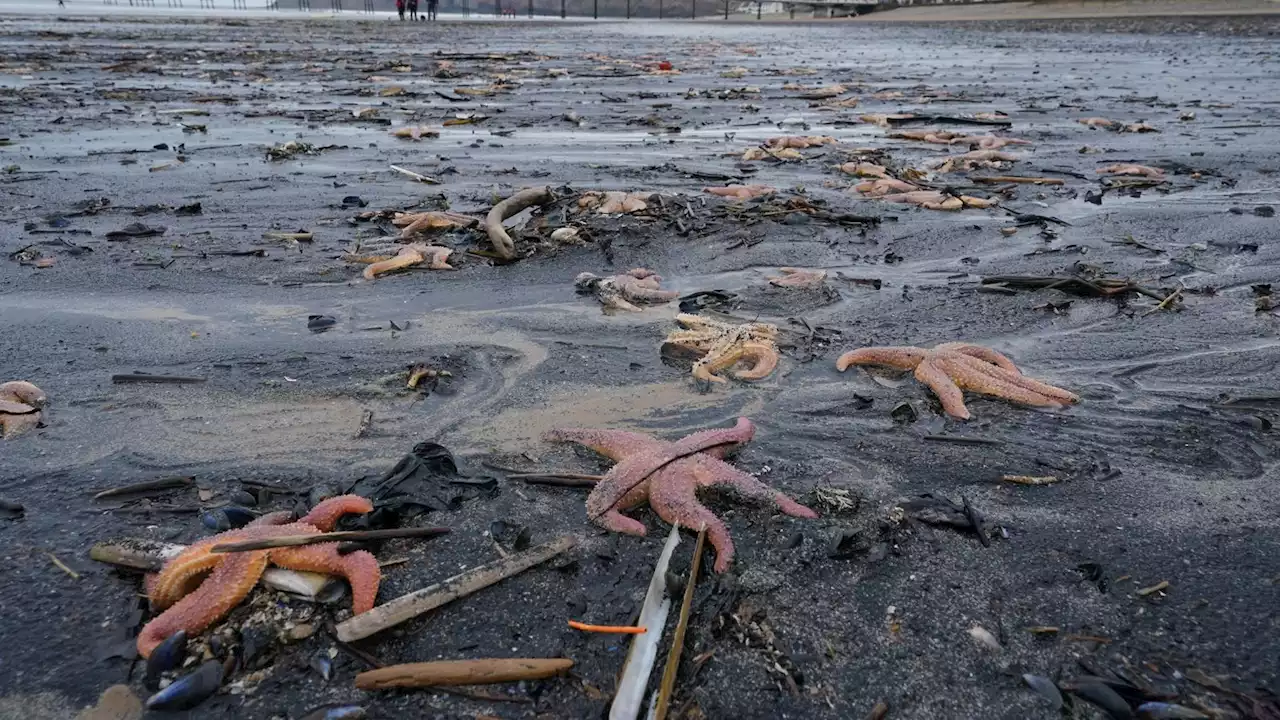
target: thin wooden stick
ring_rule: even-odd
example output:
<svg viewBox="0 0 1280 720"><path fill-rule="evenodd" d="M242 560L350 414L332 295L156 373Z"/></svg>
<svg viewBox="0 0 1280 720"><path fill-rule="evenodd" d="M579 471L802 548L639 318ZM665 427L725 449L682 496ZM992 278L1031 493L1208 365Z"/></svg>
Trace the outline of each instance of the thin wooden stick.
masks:
<svg viewBox="0 0 1280 720"><path fill-rule="evenodd" d="M433 537L450 532L449 528L437 527L427 528L408 528L366 531L344 531L305 535L294 535L251 541L215 545L210 549L210 553L226 553L320 544L332 542L374 540L405 538Z"/></svg>
<svg viewBox="0 0 1280 720"><path fill-rule="evenodd" d="M574 547L578 541L572 536L564 536L521 553L476 567L454 576L442 582L397 598L347 620L336 627L338 638L345 642L353 642L402 623L422 614L520 573Z"/></svg>
<svg viewBox="0 0 1280 720"><path fill-rule="evenodd" d="M160 490L187 486L194 483L194 477L186 476L178 476L146 481L101 491L92 496L94 500L154 490Z"/></svg>
<svg viewBox="0 0 1280 720"><path fill-rule="evenodd" d="M206 382L208 378L193 376L184 376L137 373L113 374L111 378L113 384L142 383L177 384L194 384Z"/></svg>
<svg viewBox="0 0 1280 720"><path fill-rule="evenodd" d="M399 664L359 673L355 681L356 687L363 690L371 690L406 687L412 688L432 686L467 685L502 683L545 678L564 673L574 665L573 660L560 658L545 659L539 658L496 658L488 659L445 661Z"/></svg>
<svg viewBox="0 0 1280 720"><path fill-rule="evenodd" d="M696 584L697 582L707 529L704 524L699 532L677 624L674 633L671 648L662 678L654 713L655 720L665 720L672 697Z"/></svg>
<svg viewBox="0 0 1280 720"><path fill-rule="evenodd" d="M565 487L593 487L601 480L603 476L566 473L523 473L508 476L508 479L521 479L528 484L560 486Z"/></svg>
<svg viewBox="0 0 1280 720"><path fill-rule="evenodd" d="M389 165L390 169L407 176L415 180L428 184L440 184L440 181L430 177L426 176L396 165Z"/></svg>
<svg viewBox="0 0 1280 720"><path fill-rule="evenodd" d="M65 564L51 552L46 553L55 566L62 570L75 580L79 580L81 578L80 574L70 568Z"/></svg>

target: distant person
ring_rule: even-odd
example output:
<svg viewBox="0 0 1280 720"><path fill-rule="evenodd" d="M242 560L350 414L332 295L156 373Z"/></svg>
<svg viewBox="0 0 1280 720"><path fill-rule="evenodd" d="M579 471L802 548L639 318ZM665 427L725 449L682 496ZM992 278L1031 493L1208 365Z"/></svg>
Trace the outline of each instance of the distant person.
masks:
<svg viewBox="0 0 1280 720"><path fill-rule="evenodd" d="M400 21L404 21L405 17L405 0L396 0L396 6Z"/></svg>
<svg viewBox="0 0 1280 720"><path fill-rule="evenodd" d="M418 0L408 0L409 19L412 21L418 21Z"/></svg>
<svg viewBox="0 0 1280 720"><path fill-rule="evenodd" d="M64 8L65 6L65 0L58 0L58 7L60 8Z"/></svg>
<svg viewBox="0 0 1280 720"><path fill-rule="evenodd" d="M437 16L438 0L427 0L427 19L433 22L437 20Z"/></svg>

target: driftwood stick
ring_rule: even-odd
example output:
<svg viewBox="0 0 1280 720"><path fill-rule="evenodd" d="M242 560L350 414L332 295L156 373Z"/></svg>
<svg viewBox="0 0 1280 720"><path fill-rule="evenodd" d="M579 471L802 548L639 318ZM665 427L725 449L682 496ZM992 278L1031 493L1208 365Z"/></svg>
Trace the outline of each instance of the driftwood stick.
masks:
<svg viewBox="0 0 1280 720"><path fill-rule="evenodd" d="M686 632L706 538L706 528L704 524L698 534L684 595L667 662L663 673L653 716L657 720L665 720L673 692L683 647Z"/></svg>
<svg viewBox="0 0 1280 720"><path fill-rule="evenodd" d="M485 222L486 231L494 249L503 260L513 260L516 256L514 242L503 226L504 221L531 206L549 203L554 199L549 187L525 189L496 204L487 215Z"/></svg>
<svg viewBox="0 0 1280 720"><path fill-rule="evenodd" d="M571 536L565 536L517 554L467 570L442 582L397 598L351 618L336 626L337 637L344 642L353 642L402 623L452 601L466 596L537 565L575 546L577 540Z"/></svg>
<svg viewBox="0 0 1280 720"><path fill-rule="evenodd" d="M140 373L113 374L111 378L113 384L142 383L179 384L193 384L206 382L208 378L192 376L183 376Z"/></svg>
<svg viewBox="0 0 1280 720"><path fill-rule="evenodd" d="M508 475L508 479L519 479L528 484L547 485L567 487L593 487L601 480L602 476L571 473L520 473Z"/></svg>
<svg viewBox="0 0 1280 720"><path fill-rule="evenodd" d="M157 479L109 489L98 492L93 496L94 500L156 490L160 490L188 486L194 483L194 477L186 476L177 476Z"/></svg>
<svg viewBox="0 0 1280 720"><path fill-rule="evenodd" d="M211 553L227 553L328 543L331 542L433 537L450 532L449 528L436 527L410 528L364 531L342 531L317 534L285 536L260 540L214 545L210 550Z"/></svg>
<svg viewBox="0 0 1280 720"><path fill-rule="evenodd" d="M372 690L393 688L488 684L548 678L565 672L573 666L573 660L558 658L548 659L534 658L488 659L427 662L394 665L359 673L355 680L356 687L363 690Z"/></svg>

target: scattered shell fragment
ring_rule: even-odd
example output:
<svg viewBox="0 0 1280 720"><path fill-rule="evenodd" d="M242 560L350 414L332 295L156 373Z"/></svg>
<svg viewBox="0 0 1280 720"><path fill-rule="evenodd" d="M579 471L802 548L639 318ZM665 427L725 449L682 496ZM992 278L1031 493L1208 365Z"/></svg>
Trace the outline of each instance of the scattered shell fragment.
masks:
<svg viewBox="0 0 1280 720"><path fill-rule="evenodd" d="M1007 482L1025 485L1047 485L1059 482L1060 479L1055 476L1038 476L1016 475L1002 475L1001 480Z"/></svg>
<svg viewBox="0 0 1280 720"><path fill-rule="evenodd" d="M974 625L967 633L979 644L993 651L998 652L1003 649L1001 645L994 635L980 626Z"/></svg>
<svg viewBox="0 0 1280 720"><path fill-rule="evenodd" d="M422 138L438 138L441 132L427 126L406 126L391 131L392 135L399 138L411 139L416 141Z"/></svg>

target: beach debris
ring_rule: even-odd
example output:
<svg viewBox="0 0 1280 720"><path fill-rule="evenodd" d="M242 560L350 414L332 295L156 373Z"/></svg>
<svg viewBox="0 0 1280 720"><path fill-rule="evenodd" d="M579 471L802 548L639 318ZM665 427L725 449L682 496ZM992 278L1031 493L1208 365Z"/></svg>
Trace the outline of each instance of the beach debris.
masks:
<svg viewBox="0 0 1280 720"><path fill-rule="evenodd" d="M798 150L791 148L783 148L777 149L759 146L746 149L741 157L741 161L757 161L771 159L782 161L800 161L805 158Z"/></svg>
<svg viewBox="0 0 1280 720"><path fill-rule="evenodd" d="M923 130L912 130L889 133L887 137L897 139L903 139L926 142L936 144L953 145L957 144L968 145L977 149L996 150L1009 145L1031 145L1031 141L992 135L970 135L966 133L948 131L937 129L925 129Z"/></svg>
<svg viewBox="0 0 1280 720"><path fill-rule="evenodd" d="M1162 169L1131 163L1123 163L1119 164L1113 164L1098 168L1096 172L1101 175L1124 176L1139 176L1156 179L1165 179L1165 173Z"/></svg>
<svg viewBox="0 0 1280 720"><path fill-rule="evenodd" d="M571 536L564 536L549 542L470 569L429 587L409 593L336 625L336 636L343 642L353 642L395 626L443 605L471 594L542 563L574 547L577 540Z"/></svg>
<svg viewBox="0 0 1280 720"><path fill-rule="evenodd" d="M574 284L577 291L582 294L594 294L606 309L638 312L644 309L637 304L656 304L669 302L679 297L679 293L660 289L661 277L652 271L644 268L635 268L625 273L609 276L598 276L589 272L580 273L575 279Z"/></svg>
<svg viewBox="0 0 1280 720"><path fill-rule="evenodd" d="M418 213L397 213L393 216L392 224L401 228L401 239L409 239L419 233L460 228L470 228L480 225L480 220L470 216L447 211L429 211Z"/></svg>
<svg viewBox="0 0 1280 720"><path fill-rule="evenodd" d="M137 640L138 653L146 659L167 637L180 630L195 634L220 619L248 595L270 562L285 568L342 574L352 585L353 609L357 616L373 607L381 575L376 558L365 550L340 555L335 546L276 549L224 554L212 554L212 546L230 542L302 534L317 534L330 531L343 515L351 513L369 513L374 507L366 498L348 495L325 499L298 522L290 522L288 512L264 515L246 528L224 532L197 542L167 562L162 570L146 584L152 608L163 612L144 626ZM188 593L187 586L193 579L207 572L211 574L195 590Z"/></svg>
<svg viewBox="0 0 1280 720"><path fill-rule="evenodd" d="M942 193L934 191L922 191L917 185L895 178L883 177L861 183L855 186L853 190L870 197L883 197L905 193L929 193L931 198L945 199Z"/></svg>
<svg viewBox="0 0 1280 720"><path fill-rule="evenodd" d="M823 86L804 90L799 97L806 99L815 100L833 98L845 93L849 90L843 85L839 84L833 84L835 85Z"/></svg>
<svg viewBox="0 0 1280 720"><path fill-rule="evenodd" d="M495 204L486 217L485 224L486 231L494 250L502 260L512 260L516 258L516 254L514 242L503 227L503 223L509 218L532 206L544 205L552 201L554 197L549 187L524 189Z"/></svg>
<svg viewBox="0 0 1280 720"><path fill-rule="evenodd" d="M802 149L839 143L836 138L829 136L778 136L769 138L764 143L765 147L776 150L787 148Z"/></svg>
<svg viewBox="0 0 1280 720"><path fill-rule="evenodd" d="M1007 474L1001 476L1001 480L1007 482L1024 485L1033 485L1037 486L1053 484L1059 482L1060 478L1053 476L1041 476L1013 475Z"/></svg>
<svg viewBox="0 0 1280 720"><path fill-rule="evenodd" d="M0 384L0 439L10 439L36 428L41 424L44 407L48 400L47 395L35 385L25 381L11 381Z"/></svg>
<svg viewBox="0 0 1280 720"><path fill-rule="evenodd" d="M1052 289L1075 295L1087 297L1104 297L1121 296L1130 292L1137 293L1161 302L1167 300L1169 295L1163 295L1127 280L1111 278L1090 278L1082 276L985 276L979 282L985 287L1038 290Z"/></svg>
<svg viewBox="0 0 1280 720"><path fill-rule="evenodd" d="M963 154L947 157L935 166L938 172L944 174L953 172L957 170L971 170L981 167L1004 167L1004 163L1011 163L1020 160L1023 156L996 150L975 150Z"/></svg>
<svg viewBox="0 0 1280 720"><path fill-rule="evenodd" d="M984 628L976 624L968 630L968 634L980 645L994 652L1001 652L1003 648L995 636Z"/></svg>
<svg viewBox="0 0 1280 720"><path fill-rule="evenodd" d="M775 188L762 184L744 185L735 184L722 187L703 187L704 192L721 197L726 197L741 201L748 200L777 192Z"/></svg>
<svg viewBox="0 0 1280 720"><path fill-rule="evenodd" d="M967 207L983 209L991 208L998 204L998 200L994 198L983 198L967 195L951 195L941 191L913 190L906 192L882 195L880 199L889 202L916 205L925 209L953 211L961 210ZM881 179L874 181L873 189L880 186L885 180Z"/></svg>
<svg viewBox="0 0 1280 720"><path fill-rule="evenodd" d="M513 658L495 658L398 664L363 672L356 676L355 685L360 690L490 684L542 679L566 673L574 664L571 659Z"/></svg>
<svg viewBox="0 0 1280 720"><path fill-rule="evenodd" d="M438 138L441 132L427 126L407 126L391 130L390 134L398 138L409 139L416 141L422 138Z"/></svg>
<svg viewBox="0 0 1280 720"><path fill-rule="evenodd" d="M25 506L20 503L0 498L0 518L11 520L21 519L25 513Z"/></svg>
<svg viewBox="0 0 1280 720"><path fill-rule="evenodd" d="M1003 175L995 176L970 176L969 178L972 182L984 184L1020 184L1047 185L1057 186L1064 185L1065 181L1059 178L1038 177Z"/></svg>
<svg viewBox="0 0 1280 720"><path fill-rule="evenodd" d="M143 223L131 223L120 229L109 231L104 235L108 240L117 241L126 240L134 238L152 237L162 235L166 232L166 228L162 226L150 226Z"/></svg>
<svg viewBox="0 0 1280 720"><path fill-rule="evenodd" d="M716 487L731 490L746 498L773 502L784 514L802 518L816 518L818 514L764 484L752 475L736 469L722 460L726 455L750 440L754 433L754 425L746 418L739 418L735 427L710 430L695 433L675 442L663 441L646 434L613 430L575 429L555 429L543 436L546 441L579 443L613 460L617 463L592 490L586 501L589 520L612 531L639 536L646 535L645 525L621 514L646 502L665 522L691 527L706 526L710 541L717 551L715 572L726 572L732 560L734 549L727 527L717 516L699 502L697 494L700 489Z"/></svg>
<svg viewBox="0 0 1280 720"><path fill-rule="evenodd" d="M648 629L643 626L612 626L589 624L573 620L568 620L568 627L585 632L605 634L619 634L634 635L646 633Z"/></svg>
<svg viewBox="0 0 1280 720"><path fill-rule="evenodd" d="M845 353L837 360L836 368L842 372L855 365L882 365L905 371L914 370L916 379L929 387L942 403L945 413L959 419L970 419L970 414L964 403L962 390L968 390L1026 405L1059 408L1079 400L1073 393L1024 376L1008 358L993 349L961 342L940 344L932 349L913 347L869 347Z"/></svg>
<svg viewBox="0 0 1280 720"><path fill-rule="evenodd" d="M932 525L944 526L972 532L985 547L990 543L987 533L987 523L971 504L965 498L960 505L947 498L925 493L902 504L901 508L903 515L917 521Z"/></svg>
<svg viewBox="0 0 1280 720"><path fill-rule="evenodd" d="M676 626L674 630L671 647L660 683L658 696L653 705L652 716L654 720L665 720L673 693L683 648L694 594L701 567L701 561L706 539L706 530L705 526L699 530L692 558L688 577L685 581L684 592Z"/></svg>
<svg viewBox="0 0 1280 720"><path fill-rule="evenodd" d="M884 166L868 162L846 162L837 167L840 171L853 176L867 178L889 178L888 171Z"/></svg>
<svg viewBox="0 0 1280 720"><path fill-rule="evenodd" d="M96 705L86 709L76 716L75 720L140 720L144 712L144 707L142 702L128 685L118 684L109 687L102 692Z"/></svg>
<svg viewBox="0 0 1280 720"><path fill-rule="evenodd" d="M344 704L330 704L314 709L302 716L299 720L364 720L367 716L367 712L363 706Z"/></svg>
<svg viewBox="0 0 1280 720"><path fill-rule="evenodd" d="M648 201L653 193L639 192L607 191L586 191L579 197L577 205L580 210L594 210L601 215L630 214L643 211L648 209Z"/></svg>
<svg viewBox="0 0 1280 720"><path fill-rule="evenodd" d="M416 181L426 184L440 184L440 181L400 166L396 165L389 165L389 169L395 172L410 178Z"/></svg>
<svg viewBox="0 0 1280 720"><path fill-rule="evenodd" d="M437 245L421 243L409 243L400 247L395 256L358 256L348 255L343 257L349 262L368 263L362 274L365 279L374 280L380 275L427 263L430 270L451 270L455 269L447 260L454 251L450 248Z"/></svg>
<svg viewBox="0 0 1280 720"><path fill-rule="evenodd" d="M189 376L158 374L136 372L128 373L112 374L111 379L112 384L136 384L143 383L166 384L196 384L207 382L207 378L199 376Z"/></svg>
<svg viewBox="0 0 1280 720"><path fill-rule="evenodd" d="M453 374L451 372L419 364L411 367L406 383L406 389L416 390L421 386L428 393L435 388L441 378L452 378ZM423 380L428 381L424 384Z"/></svg>
<svg viewBox="0 0 1280 720"><path fill-rule="evenodd" d="M1057 710L1063 707L1064 703L1064 699L1061 692L1055 683L1047 677L1028 673L1022 675L1023 681L1034 691L1049 701L1051 710Z"/></svg>
<svg viewBox="0 0 1280 720"><path fill-rule="evenodd" d="M161 711L177 711L190 709L198 705L216 692L220 686L223 678L223 666L221 661L215 659L204 662L198 669L174 682L150 697L146 702L146 709Z"/></svg>
<svg viewBox="0 0 1280 720"><path fill-rule="evenodd" d="M308 316L307 328L314 333L320 333L325 332L333 328L337 323L337 319L332 316L326 315L314 314Z"/></svg>
<svg viewBox="0 0 1280 720"><path fill-rule="evenodd" d="M825 283L827 276L826 270L818 270L789 267L779 267L780 276L767 276L770 285L787 288L808 289L814 289L822 287Z"/></svg>
<svg viewBox="0 0 1280 720"><path fill-rule="evenodd" d="M1165 580L1151 586L1142 588L1136 591L1136 594L1141 597L1146 597L1165 590L1170 587L1169 581Z"/></svg>
<svg viewBox="0 0 1280 720"><path fill-rule="evenodd" d="M311 154L315 154L317 150L314 145L309 143L292 140L282 144L270 147L266 153L267 159L276 161L292 159L299 155Z"/></svg>
<svg viewBox="0 0 1280 720"><path fill-rule="evenodd" d="M1133 717L1133 712L1129 705L1119 693L1107 684L1098 679L1086 679L1063 684L1063 688L1075 695L1100 708L1110 717L1114 720L1127 720Z"/></svg>
<svg viewBox="0 0 1280 720"><path fill-rule="evenodd" d="M1211 716L1199 711L1179 705L1163 702L1152 701L1143 703L1137 707L1136 711L1138 720L1210 720Z"/></svg>
<svg viewBox="0 0 1280 720"><path fill-rule="evenodd" d="M582 234L578 227L562 227L551 232L550 237L553 241L566 244L573 244L578 242Z"/></svg>
<svg viewBox="0 0 1280 720"><path fill-rule="evenodd" d="M1106 129L1118 132L1140 133L1159 132L1158 129L1144 122L1129 123L1125 123L1100 117L1077 118L1077 122L1088 127Z"/></svg>
<svg viewBox="0 0 1280 720"><path fill-rule="evenodd" d="M451 452L443 445L430 441L418 443L391 468L384 474L360 478L342 491L368 498L374 505L374 512L365 517L369 528L396 527L417 516L429 512L444 512L457 509L465 500L492 495L497 490L497 479L489 476L468 476L461 473Z"/></svg>
<svg viewBox="0 0 1280 720"><path fill-rule="evenodd" d="M739 66L721 72L719 75L723 78L736 79L746 76L749 72L747 68Z"/></svg>
<svg viewBox="0 0 1280 720"><path fill-rule="evenodd" d="M223 543L212 546L210 552L216 554L242 552L289 547L297 547L336 542L356 542L411 538L431 538L450 532L449 528L437 527L414 527L363 531L332 531L320 534L287 535L262 539Z"/></svg>
<svg viewBox="0 0 1280 720"><path fill-rule="evenodd" d="M610 707L609 720L636 720L641 713L644 695L656 657L671 604L671 598L668 594L667 574L672 554L680 541L678 523L672 526L658 559L636 624L652 630L634 637L627 655L613 702Z"/></svg>
<svg viewBox="0 0 1280 720"><path fill-rule="evenodd" d="M671 331L663 342L663 354L669 356L680 353L700 356L691 369L693 376L700 381L722 383L727 382L716 374L745 360L753 363L750 368L730 372L735 379L746 381L760 380L771 374L777 366L779 353L776 343L778 329L775 325L760 323L731 324L700 315L681 313L675 319L682 329Z"/></svg>

